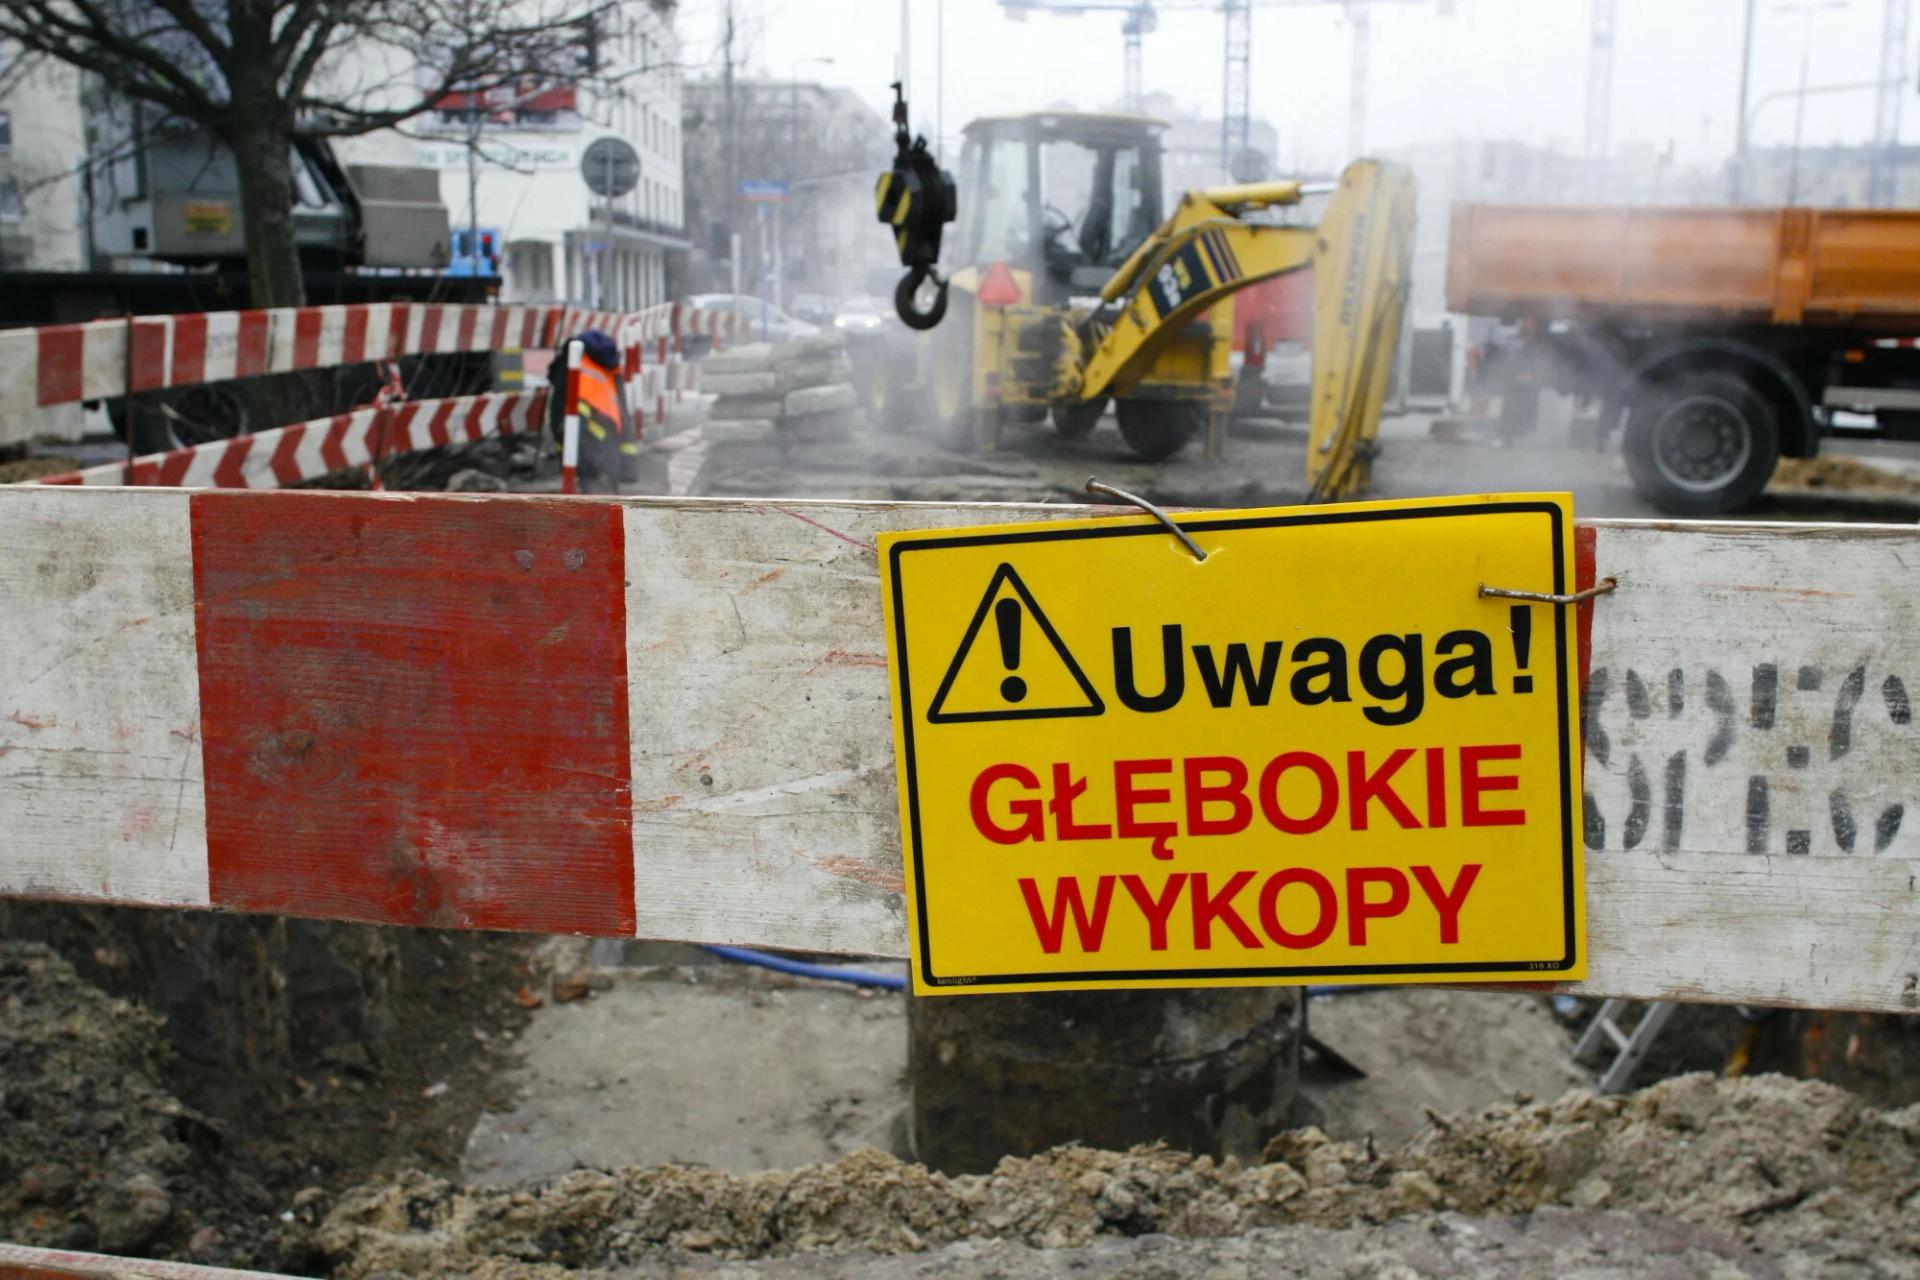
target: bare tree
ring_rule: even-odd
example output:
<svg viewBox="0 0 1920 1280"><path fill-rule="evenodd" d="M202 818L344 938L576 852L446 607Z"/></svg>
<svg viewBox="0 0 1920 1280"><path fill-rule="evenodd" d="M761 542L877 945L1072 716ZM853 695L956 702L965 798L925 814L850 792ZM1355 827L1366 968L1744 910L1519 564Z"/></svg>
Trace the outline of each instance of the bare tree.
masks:
<svg viewBox="0 0 1920 1280"><path fill-rule="evenodd" d="M305 299L294 232L292 155L296 138L358 135L389 128L458 97L470 106L535 78L558 84L587 84L600 74L594 51L605 27L621 10L620 0L0 0L0 39L92 74L111 92L154 107L177 123L209 132L233 151L239 177L250 296L255 307L297 305ZM673 0L648 0L655 12L671 9Z"/></svg>

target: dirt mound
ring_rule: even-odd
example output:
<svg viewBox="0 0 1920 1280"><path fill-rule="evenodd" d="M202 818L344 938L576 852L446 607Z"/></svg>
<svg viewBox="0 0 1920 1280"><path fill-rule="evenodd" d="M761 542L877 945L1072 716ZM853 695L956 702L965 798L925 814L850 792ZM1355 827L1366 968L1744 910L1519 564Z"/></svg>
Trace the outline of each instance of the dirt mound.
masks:
<svg viewBox="0 0 1920 1280"><path fill-rule="evenodd" d="M239 1185L219 1167L220 1129L169 1094L164 1084L168 1055L159 1018L139 1006L107 996L78 977L71 965L38 943L0 942L0 1238L27 1244L134 1254L217 1251L221 1239L239 1234L220 1206L267 1200L259 1186Z"/></svg>
<svg viewBox="0 0 1920 1280"><path fill-rule="evenodd" d="M43 456L27 457L9 460L0 451L0 484L20 483L46 476L66 473L77 469L77 465L72 459L56 456Z"/></svg>
<svg viewBox="0 0 1920 1280"><path fill-rule="evenodd" d="M1789 488L1817 489L1904 496L1920 495L1920 480L1842 455L1823 455L1813 458L1783 458L1776 468L1770 484L1776 489Z"/></svg>
<svg viewBox="0 0 1920 1280"><path fill-rule="evenodd" d="M948 1178L869 1149L828 1165L738 1177L689 1166L583 1172L518 1189L474 1190L415 1173L348 1194L321 1230L340 1275L528 1273L644 1266L691 1252L740 1259L818 1252L912 1253L962 1240L1004 1240L1049 1249L1084 1247L1112 1236L1220 1237L1295 1223L1338 1230L1418 1214L1512 1215L1552 1206L1648 1213L1711 1229L1766 1254L1845 1258L1868 1250L1920 1271L1920 1108L1880 1113L1833 1086L1773 1077L1724 1082L1702 1074L1669 1081L1623 1099L1571 1092L1554 1103L1495 1107L1470 1118L1440 1121L1398 1153L1328 1140L1313 1128L1282 1135L1257 1167L1147 1147L1123 1153L1065 1147L1028 1160L1006 1160L990 1175Z"/></svg>

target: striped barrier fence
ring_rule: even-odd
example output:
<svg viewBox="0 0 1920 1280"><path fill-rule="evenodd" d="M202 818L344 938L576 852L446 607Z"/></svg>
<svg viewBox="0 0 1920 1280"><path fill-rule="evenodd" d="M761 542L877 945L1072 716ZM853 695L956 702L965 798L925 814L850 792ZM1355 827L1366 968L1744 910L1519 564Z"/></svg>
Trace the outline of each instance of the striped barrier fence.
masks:
<svg viewBox="0 0 1920 1280"><path fill-rule="evenodd" d="M406 453L540 430L544 424L548 391L544 387L529 392L484 394L371 407L206 444L41 478L38 484L55 485L273 489L291 487L349 467L376 467L384 459Z"/></svg>
<svg viewBox="0 0 1920 1280"><path fill-rule="evenodd" d="M631 429L665 424L669 402L699 388L697 366L676 358L681 331L724 338L745 331L744 317L667 304L629 315L555 307L475 307L395 303L283 310L159 316L0 332L0 444L8 443L8 423L34 421L41 406L121 394L130 383L135 392L418 354L443 354L518 346L550 349L564 334L601 326L624 344L623 382ZM537 429L544 406L517 392L470 397L366 407L332 417L39 479L42 484L284 487L406 451ZM10 415L8 398L37 400L34 409ZM5 365L11 346L23 361Z"/></svg>
<svg viewBox="0 0 1920 1280"><path fill-rule="evenodd" d="M1111 514L1089 507L559 498L54 488L0 488L0 791L0 894L432 926L656 938L900 957L907 944L877 533ZM1589 978L1554 988L1585 995L1903 1012L1920 1009L1920 736L1908 693L1920 679L1920 639L1910 594L1890 589L1920 554L1920 529L1902 526L1594 522L1576 538L1579 584L1616 576L1618 592L1580 607Z"/></svg>
<svg viewBox="0 0 1920 1280"><path fill-rule="evenodd" d="M137 393L416 355L448 354L554 344L563 330L618 326L618 314L555 306L446 305L400 302L145 316L0 331L0 446L38 436L44 409Z"/></svg>

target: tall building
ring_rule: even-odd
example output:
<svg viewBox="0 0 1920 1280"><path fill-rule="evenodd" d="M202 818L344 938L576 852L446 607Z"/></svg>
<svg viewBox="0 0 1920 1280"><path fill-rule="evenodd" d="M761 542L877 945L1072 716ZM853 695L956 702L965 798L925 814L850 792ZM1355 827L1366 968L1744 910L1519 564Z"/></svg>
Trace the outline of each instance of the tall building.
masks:
<svg viewBox="0 0 1920 1280"><path fill-rule="evenodd" d="M0 45L0 75L8 84L0 99L0 270L79 270L86 265L86 222L83 180L87 141L78 73L67 67L44 62L13 76L6 75L10 51Z"/></svg>
<svg viewBox="0 0 1920 1280"><path fill-rule="evenodd" d="M688 149L686 158L688 219L696 245L692 286L699 290L732 288L731 236L740 236L740 289L789 300L801 293L817 293L834 300L867 290L866 276L892 261L872 221L872 185L892 153L891 126L854 91L800 81L734 77L730 88L723 78L686 83L682 107ZM740 183L786 184L784 200L754 202L741 198Z"/></svg>
<svg viewBox="0 0 1920 1280"><path fill-rule="evenodd" d="M582 51L594 73L582 83L530 83L444 99L436 110L407 124L404 131L337 142L343 162L426 166L440 173L440 190L454 229L457 261L471 261L466 233L477 233L481 269L498 268L503 302L557 302L631 310L669 299L670 259L688 250L683 203L680 55L673 0L616 0L598 17ZM582 172L583 157L596 139L623 139L640 157L638 182L629 193L609 199L592 193Z"/></svg>

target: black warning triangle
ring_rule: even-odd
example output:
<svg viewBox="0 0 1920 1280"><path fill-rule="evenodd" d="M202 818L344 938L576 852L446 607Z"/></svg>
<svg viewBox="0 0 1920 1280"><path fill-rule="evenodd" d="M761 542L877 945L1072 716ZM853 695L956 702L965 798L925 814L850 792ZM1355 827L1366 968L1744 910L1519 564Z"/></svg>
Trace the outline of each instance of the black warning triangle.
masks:
<svg viewBox="0 0 1920 1280"><path fill-rule="evenodd" d="M1011 564L1002 563L991 578L926 715L930 724L1094 716L1104 714L1105 704ZM1021 638L1036 632L1044 644L1029 644ZM995 625L985 627L991 613Z"/></svg>

